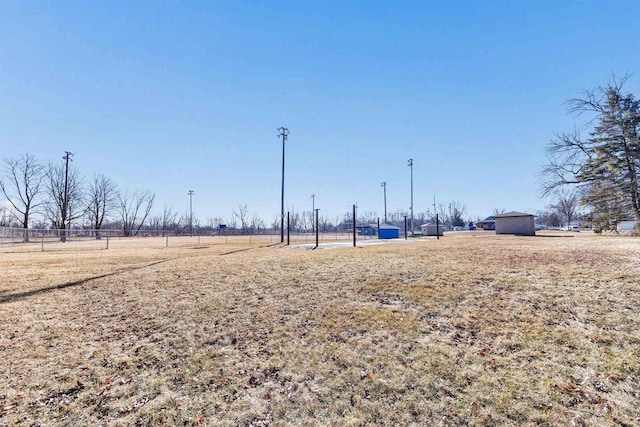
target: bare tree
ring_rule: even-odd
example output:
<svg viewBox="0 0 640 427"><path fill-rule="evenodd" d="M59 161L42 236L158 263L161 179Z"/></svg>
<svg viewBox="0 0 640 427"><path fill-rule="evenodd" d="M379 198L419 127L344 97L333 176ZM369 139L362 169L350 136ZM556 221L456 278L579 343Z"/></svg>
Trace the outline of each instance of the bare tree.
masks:
<svg viewBox="0 0 640 427"><path fill-rule="evenodd" d="M96 240L101 238L99 231L105 220L110 217L118 206L118 196L117 185L109 178L102 174L95 175L90 182L86 193L87 205L86 212L92 228L96 231Z"/></svg>
<svg viewBox="0 0 640 427"><path fill-rule="evenodd" d="M396 211L389 214L388 216L389 220L388 219L389 224L394 225L400 227L404 227L405 221L405 216L409 217L408 216L408 212L404 210L396 210ZM433 219L435 222L435 215L434 213Z"/></svg>
<svg viewBox="0 0 640 427"><path fill-rule="evenodd" d="M209 225L212 229L213 230L217 229L219 230L221 225L226 225L225 221L223 217L215 216L217 217L210 217L208 221Z"/></svg>
<svg viewBox="0 0 640 427"><path fill-rule="evenodd" d="M266 228L265 223L258 215L255 214L251 216L250 225L251 232L252 234L260 231L261 227L262 229Z"/></svg>
<svg viewBox="0 0 640 427"><path fill-rule="evenodd" d="M372 224L377 222L377 216L375 211L365 211L365 212L359 214L358 221L359 223L368 224Z"/></svg>
<svg viewBox="0 0 640 427"><path fill-rule="evenodd" d="M559 227L561 224L561 219L556 210L550 207L550 209L546 210L538 210L536 213L536 222L547 227Z"/></svg>
<svg viewBox="0 0 640 427"><path fill-rule="evenodd" d="M322 214L324 215L319 216L318 223L319 231L324 232L325 232L329 231L332 226L331 220L329 218L327 214Z"/></svg>
<svg viewBox="0 0 640 427"><path fill-rule="evenodd" d="M445 225L450 227L451 223L451 221L448 215L444 204L440 203L439 203L437 207L437 211L436 212L438 216L437 218L441 224Z"/></svg>
<svg viewBox="0 0 640 427"><path fill-rule="evenodd" d="M341 230L345 231L349 231L352 229L354 220L353 213L352 211L348 211L343 214L342 219L340 226ZM356 220L357 218L357 210L356 212Z"/></svg>
<svg viewBox="0 0 640 427"><path fill-rule="evenodd" d="M119 203L120 211L123 227L123 231L125 236L137 235L147 218L153 206L156 195L148 191L142 192L137 191L131 194L126 191L119 194Z"/></svg>
<svg viewBox="0 0 640 427"><path fill-rule="evenodd" d="M295 232L299 231L299 229L301 225L301 216L299 212L297 212L294 206L289 212L289 227L291 231L295 233Z"/></svg>
<svg viewBox="0 0 640 427"><path fill-rule="evenodd" d="M429 221L430 215L430 213L427 209L426 213L425 211L415 213L414 219L416 224L419 226ZM435 217L434 220L435 222Z"/></svg>
<svg viewBox="0 0 640 427"><path fill-rule="evenodd" d="M279 214L275 214L270 226L274 233L275 233L279 231L281 222L281 218Z"/></svg>
<svg viewBox="0 0 640 427"><path fill-rule="evenodd" d="M238 226L238 224L236 216L232 214L231 216L227 218L227 226L232 230L237 230Z"/></svg>
<svg viewBox="0 0 640 427"><path fill-rule="evenodd" d="M313 216L311 212L309 211L303 211L300 217L300 228L305 231L303 232L308 232L312 229L313 225L313 221L312 220Z"/></svg>
<svg viewBox="0 0 640 427"><path fill-rule="evenodd" d="M494 208L492 211L492 216L494 216L494 217L498 215L504 214L506 212L504 208Z"/></svg>
<svg viewBox="0 0 640 427"><path fill-rule="evenodd" d="M185 235L186 234L193 236L194 231L198 229L200 222L196 214L198 213L187 210L180 216L177 222L179 227Z"/></svg>
<svg viewBox="0 0 640 427"><path fill-rule="evenodd" d="M558 192L558 197L556 203L551 206L559 215L564 220L566 220L566 226L570 226L572 220L576 215L578 211L580 201L580 197L575 190L563 190Z"/></svg>
<svg viewBox="0 0 640 427"><path fill-rule="evenodd" d="M65 161L57 164L50 163L46 173L46 190L48 197L45 207L46 216L53 228L62 230L60 241L66 241L66 230L70 229L72 221L80 217L85 213L86 205L84 198L83 183L77 168L70 166L66 171Z"/></svg>
<svg viewBox="0 0 640 427"><path fill-rule="evenodd" d="M463 217L465 214L465 209L466 211L465 205L460 202L456 201L449 202L448 211L448 216L453 227L458 226L464 226L465 224Z"/></svg>
<svg viewBox="0 0 640 427"><path fill-rule="evenodd" d="M42 182L45 176L44 167L38 163L36 157L30 154L25 154L19 159L3 159L3 179L0 179L0 189L11 205L21 224L25 231L24 239L26 243L30 240L26 231L29 226L29 222L33 213L42 206L43 202L40 197L42 188Z"/></svg>
<svg viewBox="0 0 640 427"><path fill-rule="evenodd" d="M243 234L246 234L247 230L248 220L248 208L246 204L239 204L232 212L233 216L239 220Z"/></svg>
<svg viewBox="0 0 640 427"><path fill-rule="evenodd" d="M166 232L175 228L177 224L177 217L178 213L173 211L172 207L165 205L163 211L161 215L160 222L162 229L162 236L164 237Z"/></svg>

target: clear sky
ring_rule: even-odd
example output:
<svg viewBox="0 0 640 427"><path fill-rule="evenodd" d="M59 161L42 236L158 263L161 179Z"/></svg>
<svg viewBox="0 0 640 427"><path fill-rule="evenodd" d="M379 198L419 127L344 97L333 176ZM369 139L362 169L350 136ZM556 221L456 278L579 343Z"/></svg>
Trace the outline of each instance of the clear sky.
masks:
<svg viewBox="0 0 640 427"><path fill-rule="evenodd" d="M495 208L533 212L550 202L540 199L539 172L544 161L544 147L555 134L581 125L583 119L567 114L566 100L608 82L611 74L632 74L626 90L640 93L640 2L636 1L283 1L217 1L187 2L129 1L85 2L0 1L0 158L16 158L28 151L44 163L61 160L65 150L75 154L73 163L86 177L103 172L123 189L155 191L158 211L166 204L183 213L188 209L188 190L194 190L193 210L202 221L215 216L228 217L239 203L269 223L280 213L281 148L277 127L286 126L291 132L286 148L285 209L310 210L312 193L317 207L334 219L357 203L360 209L384 215L382 181L386 181L388 211L410 208L410 171L406 160L414 158L414 211L430 209L434 194L440 204L458 200L467 207L467 217L486 217Z"/></svg>

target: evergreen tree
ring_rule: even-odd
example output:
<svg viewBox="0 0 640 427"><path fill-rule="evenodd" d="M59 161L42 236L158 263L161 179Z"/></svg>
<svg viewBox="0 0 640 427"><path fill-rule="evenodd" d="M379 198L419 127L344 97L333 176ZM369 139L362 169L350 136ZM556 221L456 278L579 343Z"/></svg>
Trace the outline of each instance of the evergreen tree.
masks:
<svg viewBox="0 0 640 427"><path fill-rule="evenodd" d="M576 184L586 189L582 202L591 206L595 217L607 217L607 210L615 200L615 205L623 214L635 217L635 221L640 221L640 194L638 181L640 174L640 101L636 99L633 94L623 94L622 88L626 78L618 82L614 79L608 86L585 92L584 98L570 100L572 112L583 114L594 114L588 124L595 124L585 139L578 131L558 135L547 147L547 152L549 161L544 170L546 180L543 185L544 194L548 194L568 184Z"/></svg>

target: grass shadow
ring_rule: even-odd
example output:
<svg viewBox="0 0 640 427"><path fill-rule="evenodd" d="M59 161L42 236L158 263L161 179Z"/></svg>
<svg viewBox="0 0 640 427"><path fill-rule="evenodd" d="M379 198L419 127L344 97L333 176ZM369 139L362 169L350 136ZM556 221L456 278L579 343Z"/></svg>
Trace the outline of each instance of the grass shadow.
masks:
<svg viewBox="0 0 640 427"><path fill-rule="evenodd" d="M141 266L135 267L91 277L75 281L39 289L6 295L0 296L0 304L11 302L36 295L45 293L77 286L84 284L93 280L104 278L145 268L166 262L169 260L162 260Z"/></svg>

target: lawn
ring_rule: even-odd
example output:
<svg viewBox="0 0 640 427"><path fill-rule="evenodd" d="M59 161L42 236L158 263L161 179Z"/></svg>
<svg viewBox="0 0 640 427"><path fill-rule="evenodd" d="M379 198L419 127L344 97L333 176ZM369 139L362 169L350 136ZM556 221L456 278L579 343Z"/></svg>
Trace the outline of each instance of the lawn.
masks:
<svg viewBox="0 0 640 427"><path fill-rule="evenodd" d="M249 244L172 247L115 242L108 248L38 252L0 251L0 425L198 425L202 426L333 425L640 425L640 239L549 232L532 238L476 233L404 243L316 250Z"/></svg>

